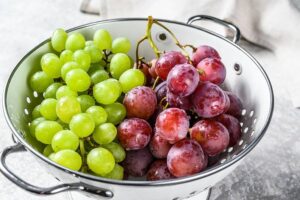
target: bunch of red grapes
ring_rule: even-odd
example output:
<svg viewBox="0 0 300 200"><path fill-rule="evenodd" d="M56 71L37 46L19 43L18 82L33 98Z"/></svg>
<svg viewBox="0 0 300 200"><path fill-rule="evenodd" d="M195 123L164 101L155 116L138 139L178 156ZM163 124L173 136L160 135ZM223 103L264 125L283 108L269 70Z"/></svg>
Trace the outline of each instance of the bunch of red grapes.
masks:
<svg viewBox="0 0 300 200"><path fill-rule="evenodd" d="M181 52L175 51L166 52L157 59L152 60L149 65L143 64L141 69L147 77L147 86L138 86L127 93L123 102L127 111L127 118L118 126L118 139L127 152L125 160L122 164L127 175L138 177L147 175L147 180L160 180L186 176L201 172L209 166L211 160L215 160L227 147L235 145L241 137L240 117L241 119L242 104L240 100L235 94L224 90L219 86L224 82L226 75L226 69L218 52L210 46L203 45L198 47L189 61ZM154 79L159 79L160 82L153 91L152 86Z"/></svg>

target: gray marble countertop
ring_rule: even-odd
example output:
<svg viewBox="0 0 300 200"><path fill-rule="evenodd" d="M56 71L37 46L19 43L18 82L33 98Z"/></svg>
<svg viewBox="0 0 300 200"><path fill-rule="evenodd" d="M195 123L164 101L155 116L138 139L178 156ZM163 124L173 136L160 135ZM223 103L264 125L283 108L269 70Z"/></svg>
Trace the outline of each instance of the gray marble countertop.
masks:
<svg viewBox="0 0 300 200"><path fill-rule="evenodd" d="M282 79L280 68L277 64L276 59L271 52L256 49L250 46L245 46L261 63L265 68L269 75L274 88L275 98L275 108L272 122L265 136L256 148L245 158L243 163L230 175L216 185L212 191L211 199L216 200L275 200L279 199L288 200L300 199L300 141L299 137L300 131L300 110L293 107L283 84L286 80ZM61 1L57 0L25 0L21 1L15 0L0 0L0 88L3 90L6 80L13 68L23 55L24 55L34 46L49 36L55 28L60 27L68 28L89 22L98 20L100 16L86 15L79 12L80 1L68 0ZM35 162L31 156L17 155L7 161L14 166L15 171L23 176L26 180L30 180L38 185L48 186L56 183L56 180ZM0 200L17 200L22 199L33 200L42 199L41 197L30 194L22 190L10 182L0 174ZM0 150L12 143L9 129L1 111L0 124L1 133L0 142ZM57 195L43 198L57 200L67 199L68 194L59 194Z"/></svg>

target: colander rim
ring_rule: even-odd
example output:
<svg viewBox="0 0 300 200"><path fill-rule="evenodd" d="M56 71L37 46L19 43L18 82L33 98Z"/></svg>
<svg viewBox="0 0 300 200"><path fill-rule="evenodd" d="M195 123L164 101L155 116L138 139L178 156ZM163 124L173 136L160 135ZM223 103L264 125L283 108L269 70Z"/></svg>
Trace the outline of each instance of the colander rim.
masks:
<svg viewBox="0 0 300 200"><path fill-rule="evenodd" d="M270 109L268 113L268 117L259 136L252 141L249 145L233 158L231 160L210 168L194 175L189 176L185 177L161 181L145 181L123 180L115 180L103 178L71 170L57 164L52 161L44 156L36 150L22 137L22 132L18 133L17 129L12 122L8 114L7 105L6 107L7 101L6 100L9 86L12 78L17 70L26 58L43 45L49 42L50 38L47 39L40 43L28 52L17 64L10 74L6 83L5 89L2 102L3 104L4 115L5 119L8 124L14 135L22 144L28 150L40 159L45 162L55 167L60 170L64 171L74 176L83 178L94 181L99 181L105 183L119 185L144 186L163 186L179 184L194 181L198 179L204 178L211 175L219 172L229 167L237 162L247 155L253 148L257 145L264 135L270 123L272 116L274 108L274 98L273 89L270 81L268 76L265 71L260 64L251 54L241 47L223 36L211 31L201 27L173 20L162 19L158 19L159 21L172 24L181 25L199 30L205 32L221 39L229 43L250 58L263 75L268 86L270 93ZM67 30L67 32L75 31L84 28L93 26L98 24L119 22L122 21L147 21L147 18L115 18L113 19L99 20L74 27Z"/></svg>

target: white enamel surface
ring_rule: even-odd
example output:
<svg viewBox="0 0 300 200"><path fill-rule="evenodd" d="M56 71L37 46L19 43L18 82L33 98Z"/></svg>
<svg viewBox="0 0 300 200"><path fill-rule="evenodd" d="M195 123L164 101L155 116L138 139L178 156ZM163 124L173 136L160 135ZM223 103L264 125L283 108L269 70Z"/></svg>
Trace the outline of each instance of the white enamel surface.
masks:
<svg viewBox="0 0 300 200"><path fill-rule="evenodd" d="M251 143L258 135L262 131L263 127L268 119L268 113L271 107L270 103L271 95L267 84L265 78L255 62L247 55L237 47L223 39L201 30L177 24L168 23L164 23L167 27L173 31L180 41L184 44L192 44L196 45L205 44L215 47L218 50L227 69L226 87L236 93L242 100L246 110L246 115L243 119L244 127L248 127L247 133L243 134L243 143L234 147L232 152L228 154L224 153L223 158L229 159ZM193 192L199 192L213 185L222 179L234 169L238 163L210 176L194 181L176 185L166 186L150 186L146 187L136 186L111 185L104 183L92 181L80 177L80 181L111 190L114 192L114 200L128 199L133 200L137 199L166 200L170 200L176 197L187 197ZM49 51L48 44L45 44L34 52L24 60L13 76L9 85L6 100L9 117L17 131L22 132L27 131L27 123L31 120L25 115L24 109L32 110L35 104L40 99L34 97L28 83L28 77L38 68L41 55ZM144 35L146 27L146 21L115 21L96 24L90 27L86 27L76 31L83 33L90 40L94 31L100 28L104 28L110 31L113 37L126 36L131 40L133 48L136 42ZM152 33L154 39L161 50L173 50L177 47L172 42L168 34L167 40L163 42L157 41L157 35L165 31L155 26ZM79 179L45 163L48 168L56 177L65 182L75 182ZM155 56L148 44L141 45L140 54L144 56L149 60ZM237 75L233 68L235 63L242 65L242 75ZM29 105L26 101L27 96L33 101ZM252 117L248 115L252 109L254 113ZM130 54L134 58L134 47ZM253 123L254 118L257 122L254 126ZM255 131L253 135L249 134Z"/></svg>

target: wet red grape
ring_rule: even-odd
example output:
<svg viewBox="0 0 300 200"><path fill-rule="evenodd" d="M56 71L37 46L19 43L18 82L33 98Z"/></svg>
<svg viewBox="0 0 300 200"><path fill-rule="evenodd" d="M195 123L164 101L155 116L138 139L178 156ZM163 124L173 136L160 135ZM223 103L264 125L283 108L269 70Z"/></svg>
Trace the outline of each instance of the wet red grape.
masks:
<svg viewBox="0 0 300 200"><path fill-rule="evenodd" d="M172 68L167 77L167 86L169 90L170 91L174 94L181 97L185 97L193 93L193 92L196 88L199 82L199 74L197 71L192 65L188 64L179 64Z"/></svg>
<svg viewBox="0 0 300 200"><path fill-rule="evenodd" d="M215 58L205 58L201 62L200 61L196 67L201 72L200 75L200 80L203 81L209 81L215 84L219 85L223 83L225 79L226 75L226 69L224 65L219 59Z"/></svg>
<svg viewBox="0 0 300 200"><path fill-rule="evenodd" d="M199 172L206 168L207 162L207 158L206 160L205 155L201 147L195 140L189 139L183 139L174 144L170 150L167 157L167 164L168 168L172 175L176 177L181 177L191 175Z"/></svg>
<svg viewBox="0 0 300 200"><path fill-rule="evenodd" d="M181 109L177 108L168 108L159 114L156 120L155 128L157 132L158 135L164 139L170 141L175 142L182 139L186 137L188 131L189 125L189 120L187 115L185 111Z"/></svg>
<svg viewBox="0 0 300 200"><path fill-rule="evenodd" d="M204 83L200 83L196 89L192 96L192 101L195 111L200 117L209 118L214 117L223 113L226 112L230 105L230 102L228 97L226 93L218 86L212 83L208 82L202 82Z"/></svg>
<svg viewBox="0 0 300 200"><path fill-rule="evenodd" d="M145 75L146 85L150 84L152 80L152 77L150 73L149 74L149 69L150 69L148 65L144 63L142 63L140 69L144 74Z"/></svg>
<svg viewBox="0 0 300 200"><path fill-rule="evenodd" d="M122 146L127 150L132 150L141 149L145 147L146 147L150 140L152 135L152 129L148 122L142 119L136 118L125 119L119 126L118 129L118 138Z"/></svg>
<svg viewBox="0 0 300 200"><path fill-rule="evenodd" d="M127 117L131 118L134 117L145 119L149 119L154 112L156 108L157 104L157 100L155 92L150 88L145 86L138 86L129 91L125 96L123 103L126 109L127 113Z"/></svg>
<svg viewBox="0 0 300 200"><path fill-rule="evenodd" d="M231 115L239 119L240 119L242 115L241 116L242 112L243 106L241 101L237 95L231 92L226 92L227 96L228 95L230 102L230 106L227 112L226 113Z"/></svg>
<svg viewBox="0 0 300 200"><path fill-rule="evenodd" d="M166 160L155 160L151 165L147 173L147 180L152 181L160 180L171 179L175 177L169 172L167 165Z"/></svg>
<svg viewBox="0 0 300 200"><path fill-rule="evenodd" d="M239 121L239 120L232 116L227 114L223 114L217 117L216 116L216 120L223 124L227 129L229 133L230 137L229 147L230 146L234 146L240 139L242 135L241 134L241 127Z"/></svg>
<svg viewBox="0 0 300 200"><path fill-rule="evenodd" d="M166 158L169 151L172 146L167 140L165 140L162 138L157 134L155 134L151 139L150 143L149 144L149 148L153 156L160 159Z"/></svg>
<svg viewBox="0 0 300 200"><path fill-rule="evenodd" d="M230 137L229 138L229 133L226 127L219 122L212 120L200 120L200 121L193 125L193 126L190 130L190 137L195 140L200 144L204 151L208 156L214 156L220 153L225 149L226 149L229 143Z"/></svg>
<svg viewBox="0 0 300 200"><path fill-rule="evenodd" d="M158 76L163 80L166 80L168 75L170 71L175 65L180 64L188 63L188 61L184 55L180 52L176 51L169 51L171 52L167 52L160 57L157 61L155 67L155 71Z"/></svg>
<svg viewBox="0 0 300 200"><path fill-rule="evenodd" d="M203 46L199 46L195 52L193 53L192 57L192 61L194 66L197 66L200 61L206 58L216 58L220 59L220 57L217 51L212 47L205 45L201 45Z"/></svg>
<svg viewBox="0 0 300 200"><path fill-rule="evenodd" d="M123 160L122 165L124 168L125 173L131 175L131 176L140 177L145 175L146 174L150 164L152 163L153 159L153 158L148 148L144 148L144 149L129 151L126 152L126 157L124 161Z"/></svg>
<svg viewBox="0 0 300 200"><path fill-rule="evenodd" d="M167 102L168 102L170 107L175 107L180 108L186 110L190 109L192 107L192 103L190 99L190 97L180 97L176 95L169 91L168 91L166 96L167 98Z"/></svg>

